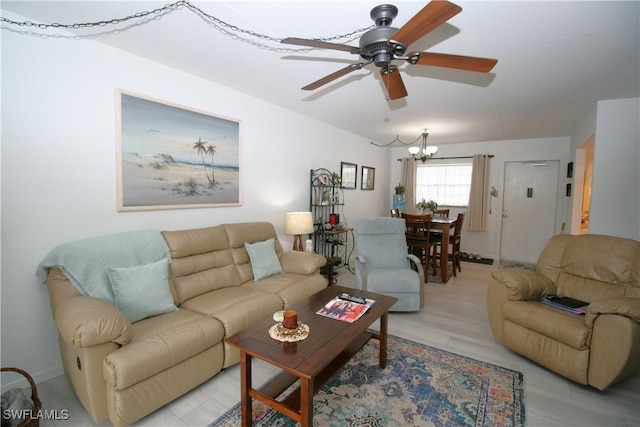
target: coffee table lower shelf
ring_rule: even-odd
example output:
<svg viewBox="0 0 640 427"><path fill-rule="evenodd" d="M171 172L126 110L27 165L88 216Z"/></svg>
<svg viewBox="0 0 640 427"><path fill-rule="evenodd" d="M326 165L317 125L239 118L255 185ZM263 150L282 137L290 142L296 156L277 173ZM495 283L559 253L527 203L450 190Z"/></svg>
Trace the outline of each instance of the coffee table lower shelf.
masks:
<svg viewBox="0 0 640 427"><path fill-rule="evenodd" d="M298 387L282 401L275 400L294 383L301 378L289 372L284 371L259 389L249 389L249 396L264 403L273 409L301 423L302 416L301 411L301 387ZM355 340L318 374L313 379L313 388L312 395L315 395L320 388L327 382L345 365L349 362L356 353L358 353L371 338L377 338L378 334L370 331L365 331L360 337Z"/></svg>

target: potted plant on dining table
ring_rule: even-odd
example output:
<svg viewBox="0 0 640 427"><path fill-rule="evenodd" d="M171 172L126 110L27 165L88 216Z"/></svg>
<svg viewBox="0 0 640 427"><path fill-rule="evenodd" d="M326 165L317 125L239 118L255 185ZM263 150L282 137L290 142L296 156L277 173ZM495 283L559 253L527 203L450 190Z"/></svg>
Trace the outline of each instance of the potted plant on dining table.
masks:
<svg viewBox="0 0 640 427"><path fill-rule="evenodd" d="M438 206L436 202L432 200L426 201L423 197L422 200L418 203L416 204L417 208L421 210L423 214L426 214L431 213L436 211Z"/></svg>

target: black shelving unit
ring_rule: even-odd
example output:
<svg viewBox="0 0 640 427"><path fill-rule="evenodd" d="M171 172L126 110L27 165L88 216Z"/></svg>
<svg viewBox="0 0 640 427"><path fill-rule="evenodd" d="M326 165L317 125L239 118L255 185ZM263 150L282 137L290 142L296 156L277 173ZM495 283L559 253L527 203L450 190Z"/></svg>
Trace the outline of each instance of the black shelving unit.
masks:
<svg viewBox="0 0 640 427"><path fill-rule="evenodd" d="M341 187L340 175L323 168L310 170L310 209L312 213L314 224L313 240L315 252L328 258L339 257L348 269L349 249L348 235L353 230L347 227L343 216L344 198L344 193Z"/></svg>

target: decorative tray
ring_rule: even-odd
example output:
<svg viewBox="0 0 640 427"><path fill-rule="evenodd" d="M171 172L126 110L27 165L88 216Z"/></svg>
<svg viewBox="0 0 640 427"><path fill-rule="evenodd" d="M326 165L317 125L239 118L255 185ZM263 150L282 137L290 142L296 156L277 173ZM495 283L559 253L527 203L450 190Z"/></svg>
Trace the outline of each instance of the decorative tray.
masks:
<svg viewBox="0 0 640 427"><path fill-rule="evenodd" d="M308 325L298 322L297 328L293 329L288 329L284 327L282 323L277 323L269 329L269 333L270 337L276 340L283 342L297 342L303 340L308 337L309 333L309 329Z"/></svg>

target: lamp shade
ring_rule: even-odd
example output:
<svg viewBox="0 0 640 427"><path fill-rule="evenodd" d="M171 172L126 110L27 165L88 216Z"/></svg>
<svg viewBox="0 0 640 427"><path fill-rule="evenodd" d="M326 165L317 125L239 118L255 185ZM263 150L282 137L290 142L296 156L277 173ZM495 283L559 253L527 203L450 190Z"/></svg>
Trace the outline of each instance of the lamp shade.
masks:
<svg viewBox="0 0 640 427"><path fill-rule="evenodd" d="M314 229L313 227L312 212L290 212L286 213L285 224L285 233L289 235L296 235L307 234L312 233Z"/></svg>
<svg viewBox="0 0 640 427"><path fill-rule="evenodd" d="M434 154L438 151L438 147L436 146L426 146L423 150L424 154L428 156L432 156Z"/></svg>

